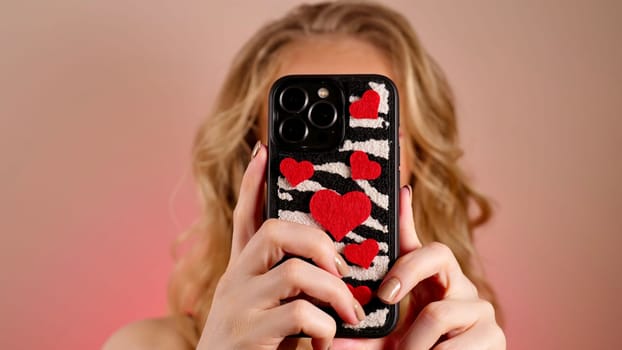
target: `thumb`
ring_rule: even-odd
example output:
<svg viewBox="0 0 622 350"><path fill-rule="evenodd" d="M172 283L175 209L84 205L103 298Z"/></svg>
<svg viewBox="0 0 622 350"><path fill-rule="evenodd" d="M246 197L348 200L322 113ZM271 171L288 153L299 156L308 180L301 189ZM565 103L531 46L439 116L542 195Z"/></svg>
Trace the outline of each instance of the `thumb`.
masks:
<svg viewBox="0 0 622 350"><path fill-rule="evenodd" d="M265 172L267 157L267 149L258 141L251 154L251 160L243 176L239 193L238 201L234 210L233 217L232 250L231 248L231 262L235 259L255 233L261 221L262 217L263 200Z"/></svg>
<svg viewBox="0 0 622 350"><path fill-rule="evenodd" d="M400 188L400 199L399 222L399 231L400 255L403 255L409 252L420 248L422 244L416 232L413 214L412 199L412 188L409 184Z"/></svg>

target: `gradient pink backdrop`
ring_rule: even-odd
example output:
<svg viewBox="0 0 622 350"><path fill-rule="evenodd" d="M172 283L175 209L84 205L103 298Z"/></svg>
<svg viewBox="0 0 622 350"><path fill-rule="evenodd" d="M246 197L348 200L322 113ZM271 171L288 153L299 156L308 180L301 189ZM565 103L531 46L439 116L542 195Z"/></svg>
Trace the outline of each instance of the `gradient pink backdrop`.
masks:
<svg viewBox="0 0 622 350"><path fill-rule="evenodd" d="M58 348L63 349L98 348L112 331L129 321L160 315L166 312L166 283L173 264L168 251L173 238L191 222L197 211L189 168L189 152L195 128L208 111L234 52L259 25L282 14L293 3L277 0L256 2L228 1L223 3L159 1L91 2L63 0L36 4L18 0L3 3L0 13L0 210L0 284L0 349ZM427 47L444 67L457 93L466 167L478 186L495 200L496 217L476 236L487 270L503 304L510 349L622 349L619 330L621 282L622 202L620 140L622 136L621 2L611 1L444 1L387 1L409 17Z"/></svg>

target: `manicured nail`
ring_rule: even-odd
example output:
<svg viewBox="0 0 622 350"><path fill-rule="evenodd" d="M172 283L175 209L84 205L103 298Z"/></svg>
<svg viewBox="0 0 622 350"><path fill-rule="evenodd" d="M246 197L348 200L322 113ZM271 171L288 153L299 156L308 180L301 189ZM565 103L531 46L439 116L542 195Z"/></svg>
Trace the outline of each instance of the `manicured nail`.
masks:
<svg viewBox="0 0 622 350"><path fill-rule="evenodd" d="M257 141L251 153L251 159L253 159L258 153L261 148L261 141Z"/></svg>
<svg viewBox="0 0 622 350"><path fill-rule="evenodd" d="M412 188L410 184L408 184L401 187L407 190L410 197L412 198Z"/></svg>
<svg viewBox="0 0 622 350"><path fill-rule="evenodd" d="M350 273L350 268L345 261L338 252L335 257L335 264L338 271L342 277L347 277Z"/></svg>
<svg viewBox="0 0 622 350"><path fill-rule="evenodd" d="M360 303L355 299L354 300L354 311L358 320L359 321L363 321L366 317L365 313Z"/></svg>
<svg viewBox="0 0 622 350"><path fill-rule="evenodd" d="M378 291L377 295L380 299L386 303L390 304L394 303L394 299L397 295L401 287L400 281L396 278L391 278L383 283Z"/></svg>

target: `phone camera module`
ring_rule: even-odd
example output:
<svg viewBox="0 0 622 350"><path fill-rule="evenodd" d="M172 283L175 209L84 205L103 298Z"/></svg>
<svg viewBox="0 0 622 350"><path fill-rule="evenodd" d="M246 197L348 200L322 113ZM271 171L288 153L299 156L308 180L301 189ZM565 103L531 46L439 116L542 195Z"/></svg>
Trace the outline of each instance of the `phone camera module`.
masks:
<svg viewBox="0 0 622 350"><path fill-rule="evenodd" d="M306 91L298 87L288 87L281 92L279 100L281 107L286 111L292 113L298 113L303 110L306 106L308 102L308 97Z"/></svg>
<svg viewBox="0 0 622 350"><path fill-rule="evenodd" d="M337 111L335 107L332 103L320 101L312 105L309 110L309 119L312 124L317 127L323 129L331 127L337 119Z"/></svg>
<svg viewBox="0 0 622 350"><path fill-rule="evenodd" d="M279 134L283 140L289 143L297 143L301 142L305 140L308 134L308 129L306 123L302 120L298 118L290 118L285 120L280 124L279 129Z"/></svg>

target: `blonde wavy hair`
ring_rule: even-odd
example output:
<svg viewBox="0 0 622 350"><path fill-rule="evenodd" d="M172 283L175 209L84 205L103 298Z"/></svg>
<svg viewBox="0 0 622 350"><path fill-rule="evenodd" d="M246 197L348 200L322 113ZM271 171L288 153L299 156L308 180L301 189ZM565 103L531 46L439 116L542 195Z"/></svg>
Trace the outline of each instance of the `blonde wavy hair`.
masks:
<svg viewBox="0 0 622 350"><path fill-rule="evenodd" d="M184 331L195 344L206 320L215 288L227 265L231 246L232 214L238 197L241 180L250 156L251 147L260 137L258 127L269 86L274 80L278 65L278 54L287 44L303 38L328 35L350 36L367 41L385 52L391 60L400 93L401 107L402 147L410 166L409 182L413 189L413 203L416 228L423 242L440 241L451 248L465 273L478 288L481 296L495 304L494 294L482 273L473 242L473 229L487 221L491 213L489 202L473 188L457 163L463 152L458 143L457 126L453 95L443 72L431 56L425 51L411 26L402 15L378 3L347 1L339 1L299 6L281 18L264 26L243 46L233 62L212 112L199 128L193 147L193 169L202 202L202 214L194 226L181 235L175 246L192 238L192 248L178 260L169 285L169 304L173 315L187 314L193 318L193 329Z"/></svg>

